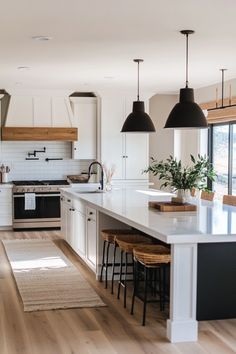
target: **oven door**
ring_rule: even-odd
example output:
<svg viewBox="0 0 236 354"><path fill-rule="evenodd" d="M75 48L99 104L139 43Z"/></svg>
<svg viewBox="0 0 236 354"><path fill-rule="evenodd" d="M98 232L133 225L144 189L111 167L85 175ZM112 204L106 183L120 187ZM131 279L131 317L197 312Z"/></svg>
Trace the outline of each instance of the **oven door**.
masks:
<svg viewBox="0 0 236 354"><path fill-rule="evenodd" d="M14 228L16 223L18 227L20 222L25 223L29 222L30 223L42 221L44 223L41 225L45 226L45 222L60 221L60 193L53 193L47 192L49 193L35 193L36 201L35 205L35 209L31 210L25 209L25 193L14 194L13 197L14 201L13 202L13 210L14 214L13 227Z"/></svg>

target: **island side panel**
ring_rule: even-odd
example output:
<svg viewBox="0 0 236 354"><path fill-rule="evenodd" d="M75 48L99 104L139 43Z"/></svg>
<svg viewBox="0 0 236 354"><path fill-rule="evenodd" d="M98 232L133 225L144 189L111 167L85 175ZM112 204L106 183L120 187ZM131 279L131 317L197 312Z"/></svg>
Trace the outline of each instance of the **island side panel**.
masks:
<svg viewBox="0 0 236 354"><path fill-rule="evenodd" d="M196 302L197 280L197 244L171 244L171 271L170 294L170 318L167 322L167 337L172 343L179 342L197 341L198 337L198 323L196 320Z"/></svg>
<svg viewBox="0 0 236 354"><path fill-rule="evenodd" d="M213 243L209 244L198 244L198 265L197 288L197 318L199 321L204 320L212 320L236 318L236 243Z"/></svg>

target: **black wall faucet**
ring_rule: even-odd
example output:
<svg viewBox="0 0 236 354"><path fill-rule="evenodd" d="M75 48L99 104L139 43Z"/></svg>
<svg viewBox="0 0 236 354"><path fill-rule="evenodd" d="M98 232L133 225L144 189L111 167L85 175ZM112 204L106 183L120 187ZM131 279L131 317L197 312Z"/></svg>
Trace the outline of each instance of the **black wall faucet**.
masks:
<svg viewBox="0 0 236 354"><path fill-rule="evenodd" d="M46 147L44 147L43 150L35 150L31 153L32 152L28 152L28 157L34 156L35 158L37 155L37 153L45 153L46 151Z"/></svg>
<svg viewBox="0 0 236 354"><path fill-rule="evenodd" d="M103 167L101 163L97 161L92 162L89 166L88 173L88 175L89 179L91 175L91 170L93 165L97 165L96 164L100 166L101 170L101 174L100 185L101 186L100 189L103 190L104 190L104 172Z"/></svg>

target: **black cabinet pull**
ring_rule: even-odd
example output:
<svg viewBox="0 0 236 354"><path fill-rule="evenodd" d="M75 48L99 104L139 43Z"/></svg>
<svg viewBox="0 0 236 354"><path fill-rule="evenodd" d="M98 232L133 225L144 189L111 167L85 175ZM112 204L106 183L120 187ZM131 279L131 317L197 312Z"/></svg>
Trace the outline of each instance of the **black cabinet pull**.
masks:
<svg viewBox="0 0 236 354"><path fill-rule="evenodd" d="M89 215L93 215L93 212L89 212Z"/></svg>
<svg viewBox="0 0 236 354"><path fill-rule="evenodd" d="M89 218L86 220L91 221L91 219Z"/></svg>

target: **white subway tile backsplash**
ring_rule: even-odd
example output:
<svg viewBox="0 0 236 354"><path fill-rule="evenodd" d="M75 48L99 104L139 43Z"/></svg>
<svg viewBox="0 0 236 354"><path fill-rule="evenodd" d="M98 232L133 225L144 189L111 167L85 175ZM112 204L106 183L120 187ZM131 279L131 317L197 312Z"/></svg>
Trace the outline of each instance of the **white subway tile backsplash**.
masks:
<svg viewBox="0 0 236 354"><path fill-rule="evenodd" d="M71 160L71 142L18 142L14 142L0 142L0 163L3 163L9 166L11 170L9 174L9 181L13 180L36 179L63 179L70 174L78 174L83 171L87 171L91 160ZM41 150L46 146L46 153L38 153L37 156L40 159L34 161L25 159L28 157L28 152L32 152L35 150ZM45 158L63 158L63 160L45 162Z"/></svg>

